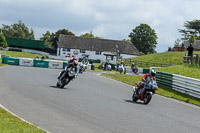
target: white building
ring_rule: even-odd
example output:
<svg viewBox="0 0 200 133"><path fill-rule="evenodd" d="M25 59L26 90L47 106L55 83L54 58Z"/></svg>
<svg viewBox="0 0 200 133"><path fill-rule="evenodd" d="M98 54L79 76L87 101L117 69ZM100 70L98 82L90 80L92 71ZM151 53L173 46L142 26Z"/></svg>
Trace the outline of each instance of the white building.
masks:
<svg viewBox="0 0 200 133"><path fill-rule="evenodd" d="M80 37L65 35L60 35L59 38L58 46L57 51L57 56L63 57L67 57L70 56L68 55L75 56L78 58L83 58L83 56L87 55L89 59L105 61L108 60L112 63L115 63L117 57L120 58L129 58L134 57L139 55L139 52L133 44L129 42L125 41L110 40L106 39L88 38L84 37Z"/></svg>

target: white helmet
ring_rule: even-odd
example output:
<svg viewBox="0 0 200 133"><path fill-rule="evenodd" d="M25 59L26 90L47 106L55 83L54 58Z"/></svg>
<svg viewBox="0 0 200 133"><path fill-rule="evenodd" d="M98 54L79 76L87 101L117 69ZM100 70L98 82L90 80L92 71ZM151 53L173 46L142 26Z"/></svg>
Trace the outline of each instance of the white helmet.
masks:
<svg viewBox="0 0 200 133"><path fill-rule="evenodd" d="M153 68L150 72L150 74L153 78L156 74L156 72Z"/></svg>

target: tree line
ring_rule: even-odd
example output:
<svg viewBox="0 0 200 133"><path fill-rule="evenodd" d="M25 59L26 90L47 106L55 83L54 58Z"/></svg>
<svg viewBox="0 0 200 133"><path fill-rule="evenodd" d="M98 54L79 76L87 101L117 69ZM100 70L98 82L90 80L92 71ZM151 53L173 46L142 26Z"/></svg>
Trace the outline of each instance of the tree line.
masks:
<svg viewBox="0 0 200 133"><path fill-rule="evenodd" d="M184 26L183 24L184 29L179 29L177 30L181 33L182 37L183 38L177 38L174 43L174 47L180 47L180 44L181 40L184 41L189 41L189 43L194 43L196 39L197 40L200 40L200 20L195 20L197 19L190 21L188 21L184 22Z"/></svg>
<svg viewBox="0 0 200 133"><path fill-rule="evenodd" d="M127 39L123 39L123 41L131 41L140 52L142 54L149 54L157 52L155 50L157 44L157 40L158 38L154 29L152 29L149 25L145 24L141 24L138 26L136 26L128 36L131 39L125 40ZM5 37L9 37L26 39L35 40L34 31L32 28L28 28L20 19L18 22L18 23L7 25L3 24L1 29L0 30L2 34L0 34L0 46L7 47L7 44L5 40ZM54 33L49 32L51 31L46 31L46 33L42 34L42 37L40 37L40 40L45 42L45 45L47 45L54 48L57 48L57 44L59 36L59 34L70 35L74 36L76 35L72 32L66 29L60 29ZM94 35L91 30L91 32L80 35L80 37L87 37L103 39L103 37L94 36Z"/></svg>

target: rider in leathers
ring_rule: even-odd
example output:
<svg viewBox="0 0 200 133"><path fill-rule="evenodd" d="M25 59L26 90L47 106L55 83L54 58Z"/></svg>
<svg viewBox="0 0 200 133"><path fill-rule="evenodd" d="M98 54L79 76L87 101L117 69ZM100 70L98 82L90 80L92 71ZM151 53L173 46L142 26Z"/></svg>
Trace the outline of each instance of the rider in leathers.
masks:
<svg viewBox="0 0 200 133"><path fill-rule="evenodd" d="M78 69L77 68L78 62L76 57L72 58L74 59L71 59L65 67L65 68L60 74L58 78L59 79L60 79L62 75L67 69L71 67L71 66L75 68L75 77L73 78L77 77L78 73Z"/></svg>
<svg viewBox="0 0 200 133"><path fill-rule="evenodd" d="M155 78L156 72L153 68L150 72L150 73L145 74L142 79L143 82L149 82L147 81L151 78L154 78L152 79L156 81L156 76ZM139 92L140 88L142 88L144 85L145 84L140 81L138 84L137 94Z"/></svg>

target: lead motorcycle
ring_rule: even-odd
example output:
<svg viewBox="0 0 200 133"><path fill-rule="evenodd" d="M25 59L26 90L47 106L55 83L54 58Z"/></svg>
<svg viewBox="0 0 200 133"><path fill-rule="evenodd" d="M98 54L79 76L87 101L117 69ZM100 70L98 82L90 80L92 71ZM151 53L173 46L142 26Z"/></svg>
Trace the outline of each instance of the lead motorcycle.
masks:
<svg viewBox="0 0 200 133"><path fill-rule="evenodd" d="M73 68L72 66L70 67L66 70L65 71L60 78L59 80L58 78L57 85L56 83L57 87L58 87L62 88L66 85L71 81L72 81L75 76L75 68Z"/></svg>
<svg viewBox="0 0 200 133"><path fill-rule="evenodd" d="M142 102L146 105L151 101L152 97L152 96L158 88L157 83L156 81L151 78L151 79L144 82L144 86L138 90L138 84L135 85L137 86L133 86L133 92L132 99L135 103L138 99L142 101L144 101Z"/></svg>

